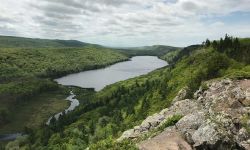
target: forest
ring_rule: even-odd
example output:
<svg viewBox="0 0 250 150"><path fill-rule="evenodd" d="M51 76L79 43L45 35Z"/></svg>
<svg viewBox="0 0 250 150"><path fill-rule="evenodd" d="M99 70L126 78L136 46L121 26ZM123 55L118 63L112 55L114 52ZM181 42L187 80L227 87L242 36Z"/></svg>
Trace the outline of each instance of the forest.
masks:
<svg viewBox="0 0 250 150"><path fill-rule="evenodd" d="M88 91L78 88L72 88L76 94L78 99L81 100L81 105L75 110L67 114L63 114L57 122L54 118L49 126L43 125L37 130L30 128L25 128L25 135L10 143L6 147L6 149L12 149L16 147L23 149L56 149L60 150L67 149L83 149L87 148L92 149L137 149L135 145L135 141L127 140L119 143L115 140L121 135L123 131L141 123L146 117L170 106L173 99L181 88L188 87L189 90L186 98L193 98L193 93L201 86L203 82L211 79L228 77L237 79L246 78L250 78L249 52L250 44L250 40L230 37L227 35L219 41L211 41L207 40L199 45L194 45L186 47L180 50L170 52L159 57L166 60L171 64L166 67L156 70L146 75L119 82L108 86L99 92ZM182 116L175 116L169 120L165 126L172 125L179 120Z"/></svg>
<svg viewBox="0 0 250 150"><path fill-rule="evenodd" d="M181 48L179 47L168 46L160 45L156 45L152 46L137 47L127 48L122 48L124 49L118 48L118 52L119 51L124 54L126 55L133 56L143 56L147 55L152 56L156 56L160 57L169 53L174 52L181 50Z"/></svg>
<svg viewBox="0 0 250 150"><path fill-rule="evenodd" d="M0 36L0 42L1 40L0 47L3 48L15 48L19 47L24 48L54 48L71 47L80 47L92 45L94 46L93 44L85 43L79 41L73 40L58 40L42 39L26 38L22 37L6 36Z"/></svg>
<svg viewBox="0 0 250 150"><path fill-rule="evenodd" d="M0 108L0 134L3 134L13 132L19 132L23 130L25 126L39 127L41 123L45 121L49 116L68 107L68 103L65 101L61 101L68 95L68 89L57 84L53 79L60 76L75 72L79 72L83 70L87 70L104 67L120 61L128 60L128 57L111 49L106 48L99 46L84 43L77 41L49 40L9 37L2 37L0 39ZM38 107L34 110L32 107ZM34 124L32 120L36 120Z"/></svg>

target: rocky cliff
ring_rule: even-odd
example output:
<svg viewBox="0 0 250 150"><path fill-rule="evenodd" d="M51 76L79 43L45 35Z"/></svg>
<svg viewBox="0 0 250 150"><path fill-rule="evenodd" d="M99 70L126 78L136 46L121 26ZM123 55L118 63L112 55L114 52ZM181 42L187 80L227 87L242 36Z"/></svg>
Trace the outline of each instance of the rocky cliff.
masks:
<svg viewBox="0 0 250 150"><path fill-rule="evenodd" d="M250 150L250 80L241 80L222 79L218 80L206 81L200 89L194 93L194 99L185 99L186 92L186 88L182 89L175 98L171 107L165 109L158 113L148 117L138 126L136 126L132 129L125 131L117 141L121 141L125 139L130 139L134 140L138 139L149 132L162 126L168 119L174 115L179 115L183 116L175 125L165 128L164 131L154 136L139 141L137 145L140 150L166 150L191 149L214 150L241 149Z"/></svg>

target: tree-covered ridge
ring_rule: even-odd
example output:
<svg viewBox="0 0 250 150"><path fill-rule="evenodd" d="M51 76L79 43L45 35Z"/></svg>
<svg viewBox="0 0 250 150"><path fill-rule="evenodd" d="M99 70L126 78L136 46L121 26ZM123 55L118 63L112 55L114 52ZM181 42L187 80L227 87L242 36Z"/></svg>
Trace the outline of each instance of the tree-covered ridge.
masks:
<svg viewBox="0 0 250 150"><path fill-rule="evenodd" d="M89 45L93 45L91 44L90 44L82 42L75 40L53 40L47 39L29 38L18 37L8 36L0 36L0 47L3 48L16 48L20 47L25 48L43 48L58 47L56 48L63 47L81 47Z"/></svg>
<svg viewBox="0 0 250 150"><path fill-rule="evenodd" d="M139 47L129 48L119 49L119 51L130 56L147 55L157 56L160 57L171 52L177 51L181 49L182 48L170 46L158 45L153 45L155 46L151 46Z"/></svg>
<svg viewBox="0 0 250 150"><path fill-rule="evenodd" d="M34 148L39 149L84 149L88 147L91 149L135 149L133 141L125 141L122 143L115 142L115 139L119 137L123 131L141 123L147 116L159 111L164 108L168 107L180 89L187 87L189 88L187 97L193 97L192 93L205 81L210 79L227 77L234 78L250 78L250 68L249 63L245 63L217 50L210 46L206 47L199 45L184 48L176 54L170 66L152 72L146 75L124 81L119 82L112 85L108 86L103 90L88 96L87 100L85 100L86 95L84 91L77 90L78 99L83 99L83 104L73 112L61 117L58 122L53 122L50 126L46 126L37 131L29 130L29 136L21 138L23 143L22 148L30 149ZM8 144L8 148L18 145L20 140Z"/></svg>
<svg viewBox="0 0 250 150"><path fill-rule="evenodd" d="M68 73L77 72L84 70L96 68L100 67L104 65L108 65L115 62L127 59L123 54L117 53L112 50L90 46L91 47L77 48L46 48L40 49L36 48L1 48L0 51L1 54L0 59L1 71L0 81L5 81L9 79L12 79L16 77L29 76L48 77L59 76L64 75Z"/></svg>
<svg viewBox="0 0 250 150"><path fill-rule="evenodd" d="M35 100L41 93L53 91L62 90L60 86L51 79L57 77L71 73L86 70L94 69L107 66L116 62L123 61L128 59L128 57L122 54L111 49L91 45L80 48L65 48L67 47L61 48L0 48L0 118L0 127L4 130L2 127L5 126L14 121L12 116L14 111L16 110L15 108L25 102L28 106L30 101ZM61 94L64 95L66 98L66 94ZM5 130L7 132L11 132L6 130Z"/></svg>
<svg viewBox="0 0 250 150"><path fill-rule="evenodd" d="M162 45L152 45L154 46L149 46L135 47L130 48L128 49L135 50L139 50L148 51L159 50L163 50L177 48L179 47L170 46Z"/></svg>
<svg viewBox="0 0 250 150"><path fill-rule="evenodd" d="M221 53L224 53L230 57L239 61L246 63L250 63L250 49L249 44L250 46L249 40L250 42L249 38L243 39L235 38L226 34L223 40L223 38L222 38L218 41L215 40L213 41L208 40L208 39L204 42L203 43L204 46L208 47L212 46L214 50L215 50Z"/></svg>

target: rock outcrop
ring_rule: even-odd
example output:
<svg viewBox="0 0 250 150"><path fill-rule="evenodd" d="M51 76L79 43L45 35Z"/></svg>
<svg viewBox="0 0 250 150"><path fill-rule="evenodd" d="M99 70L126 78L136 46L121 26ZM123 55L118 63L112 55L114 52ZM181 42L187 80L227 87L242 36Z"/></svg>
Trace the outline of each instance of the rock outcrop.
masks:
<svg viewBox="0 0 250 150"><path fill-rule="evenodd" d="M151 140L144 141L139 145L139 149L144 150L150 150L154 149L161 150L166 150L166 147L168 147L168 149L175 150L184 150L182 149L188 150L192 150L191 146L189 145L174 126L168 128L159 135L155 137ZM167 139L169 140L166 140Z"/></svg>
<svg viewBox="0 0 250 150"><path fill-rule="evenodd" d="M150 116L143 121L141 125L137 126L132 129L125 131L118 141L128 138L134 139L151 130L160 126L170 117L177 114L183 116L176 124L174 127L170 127L155 137L138 143L138 147L143 150L166 149L180 149L180 146L185 147L182 149L189 149L189 145L193 149L214 149L212 150L221 149L221 150L228 149L243 149L250 150L250 104L250 80L237 80L223 79L221 80L215 80L206 82L206 88L202 87L194 93L194 99L186 99L182 100L179 98L184 98L183 90L179 92L179 93L173 102L172 106L163 110L159 113ZM178 146L178 142L183 144ZM160 138L164 136L164 140Z"/></svg>

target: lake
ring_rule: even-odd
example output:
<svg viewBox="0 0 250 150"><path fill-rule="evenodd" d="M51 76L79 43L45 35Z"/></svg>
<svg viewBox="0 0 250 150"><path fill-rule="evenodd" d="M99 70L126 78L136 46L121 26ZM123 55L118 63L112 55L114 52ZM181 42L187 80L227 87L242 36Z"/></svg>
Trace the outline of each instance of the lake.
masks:
<svg viewBox="0 0 250 150"><path fill-rule="evenodd" d="M133 57L128 61L117 63L113 65L109 66L105 68L87 71L85 71L68 75L61 78L55 79L59 84L71 86L76 86L84 88L93 88L97 91L99 91L105 87L107 85L113 84L113 83L131 78L145 74L146 74L154 70L165 66L169 64L168 63L154 56L135 56L137 57Z"/></svg>

